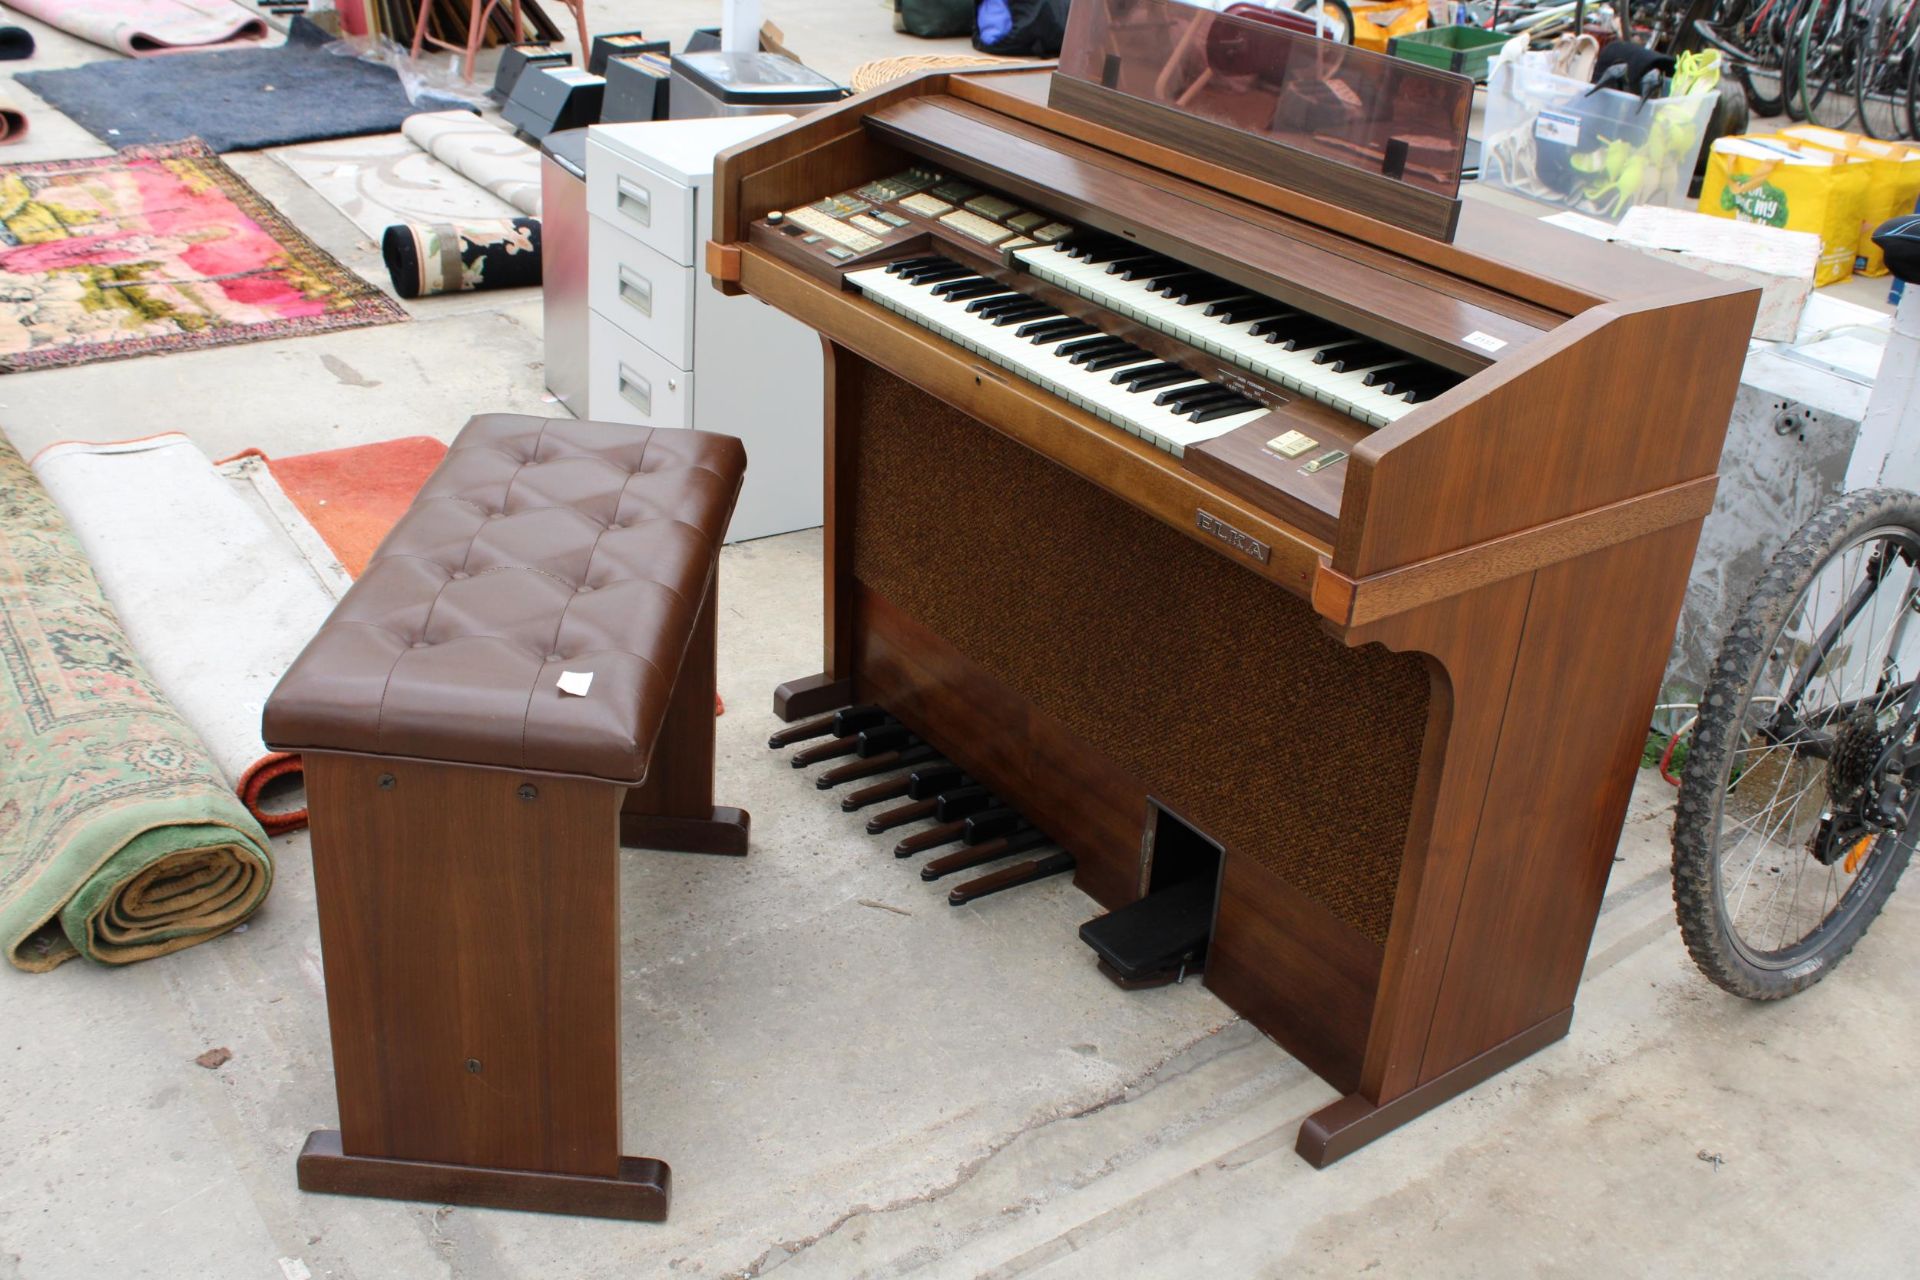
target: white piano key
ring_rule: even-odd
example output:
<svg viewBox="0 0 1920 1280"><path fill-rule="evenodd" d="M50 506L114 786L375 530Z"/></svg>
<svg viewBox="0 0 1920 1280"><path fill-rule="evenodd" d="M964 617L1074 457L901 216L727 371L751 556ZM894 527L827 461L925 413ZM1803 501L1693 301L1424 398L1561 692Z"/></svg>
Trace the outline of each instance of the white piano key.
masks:
<svg viewBox="0 0 1920 1280"><path fill-rule="evenodd" d="M852 273L847 277L869 297L975 353L985 357L1102 419L1178 457L1186 446L1226 433L1269 412L1263 407L1199 424L1153 401L1166 390L1211 385L1197 376L1183 382L1136 392L1113 380L1115 374L1132 365L1159 362L1159 357L1143 352L1129 364L1091 371L1057 350L1079 339L1059 338L1040 343L1015 335L1016 325L1000 326L966 309L966 304L934 297L930 286L919 286L878 269Z"/></svg>
<svg viewBox="0 0 1920 1280"><path fill-rule="evenodd" d="M1057 245L1018 250L1014 255L1039 277L1232 362L1371 425L1386 425L1415 407L1398 397L1390 397L1364 385L1364 370L1338 372L1313 362L1313 355L1323 344L1290 353L1250 333L1256 321L1231 324L1204 315L1205 303L1182 304L1150 290L1148 279L1124 280L1108 271L1109 262L1085 263Z"/></svg>

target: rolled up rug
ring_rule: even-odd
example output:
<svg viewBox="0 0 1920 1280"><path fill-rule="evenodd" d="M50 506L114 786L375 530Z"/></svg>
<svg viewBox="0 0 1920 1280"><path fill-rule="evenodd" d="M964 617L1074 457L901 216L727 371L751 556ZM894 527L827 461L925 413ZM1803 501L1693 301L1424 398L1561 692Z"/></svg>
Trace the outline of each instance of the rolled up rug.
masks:
<svg viewBox="0 0 1920 1280"><path fill-rule="evenodd" d="M254 913L271 887L273 870L265 833L243 808L194 733L169 706L139 662L58 510L17 452L0 439L0 636L0 928L0 946L15 967L42 972L78 955L103 963L122 964L168 953L225 933Z"/></svg>
<svg viewBox="0 0 1920 1280"><path fill-rule="evenodd" d="M35 39L31 32L24 28L10 25L0 25L0 61L26 59L35 52ZM0 12L0 19L4 19L5 14Z"/></svg>
<svg viewBox="0 0 1920 1280"><path fill-rule="evenodd" d="M157 688L205 746L209 757L270 835L305 821L304 801L286 756L266 751L258 727L266 698L311 634L325 622L335 601L291 542L242 496L247 491L220 473L189 439L175 432L113 443L60 442L41 450L29 463L62 514L96 581Z"/></svg>
<svg viewBox="0 0 1920 1280"><path fill-rule="evenodd" d="M420 112L408 117L402 129L405 138L440 162L531 218L541 216L541 185L540 152L501 127L467 111Z"/></svg>
<svg viewBox="0 0 1920 1280"><path fill-rule="evenodd" d="M464 291L540 285L541 281L541 222L536 218L431 224L407 223L388 227L383 237L383 255L397 296L407 299Z"/></svg>
<svg viewBox="0 0 1920 1280"><path fill-rule="evenodd" d="M28 120L24 112L2 92L0 92L0 145L15 143L23 139L28 132Z"/></svg>
<svg viewBox="0 0 1920 1280"><path fill-rule="evenodd" d="M260 43L268 38L270 28L260 16L229 0L9 0L10 7L84 40L136 57L171 53L204 51L210 48Z"/></svg>

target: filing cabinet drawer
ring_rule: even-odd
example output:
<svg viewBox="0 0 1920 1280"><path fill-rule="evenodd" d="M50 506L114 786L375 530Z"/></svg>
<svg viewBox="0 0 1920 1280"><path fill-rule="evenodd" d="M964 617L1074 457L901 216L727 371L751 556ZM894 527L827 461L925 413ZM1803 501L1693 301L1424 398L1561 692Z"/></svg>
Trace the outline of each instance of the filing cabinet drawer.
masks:
<svg viewBox="0 0 1920 1280"><path fill-rule="evenodd" d="M589 379L587 416L595 420L674 428L690 427L693 398L692 374L675 366L595 310L589 320Z"/></svg>
<svg viewBox="0 0 1920 1280"><path fill-rule="evenodd" d="M642 341L675 366L686 368L693 364L693 290L697 271L664 257L597 216L589 221L589 300L592 309Z"/></svg>
<svg viewBox="0 0 1920 1280"><path fill-rule="evenodd" d="M587 146L588 213L631 235L651 249L683 265L693 264L696 241L695 226L695 191L589 138Z"/></svg>

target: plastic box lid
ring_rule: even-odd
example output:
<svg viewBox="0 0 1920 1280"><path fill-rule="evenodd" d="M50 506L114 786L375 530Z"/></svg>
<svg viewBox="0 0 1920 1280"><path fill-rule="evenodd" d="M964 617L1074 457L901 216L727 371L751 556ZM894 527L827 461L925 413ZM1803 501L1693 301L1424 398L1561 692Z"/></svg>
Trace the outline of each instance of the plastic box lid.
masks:
<svg viewBox="0 0 1920 1280"><path fill-rule="evenodd" d="M766 52L734 52L715 50L676 55L671 62L676 75L683 76L711 97L729 105L771 106L835 101L842 96L841 85L790 58Z"/></svg>
<svg viewBox="0 0 1920 1280"><path fill-rule="evenodd" d="M648 122L633 122L592 125L589 130L589 142L598 144L686 185L695 185L712 175L714 157L724 150L792 121L793 117L781 114L745 115Z"/></svg>

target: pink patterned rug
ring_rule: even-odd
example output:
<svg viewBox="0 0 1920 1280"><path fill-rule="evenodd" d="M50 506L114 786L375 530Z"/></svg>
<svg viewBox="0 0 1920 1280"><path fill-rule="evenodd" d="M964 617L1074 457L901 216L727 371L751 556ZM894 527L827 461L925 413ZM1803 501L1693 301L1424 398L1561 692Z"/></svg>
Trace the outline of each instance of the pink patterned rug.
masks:
<svg viewBox="0 0 1920 1280"><path fill-rule="evenodd" d="M0 373L291 336L403 320L407 314L381 291L355 275L298 232L201 142L128 148L113 157L0 166Z"/></svg>
<svg viewBox="0 0 1920 1280"><path fill-rule="evenodd" d="M228 0L8 0L10 7L75 36L135 57L260 43L269 36L269 27L258 15Z"/></svg>

